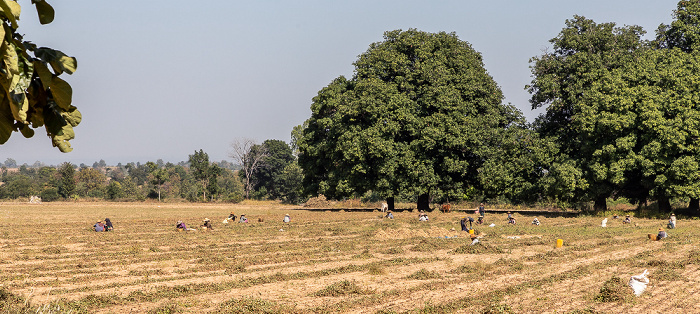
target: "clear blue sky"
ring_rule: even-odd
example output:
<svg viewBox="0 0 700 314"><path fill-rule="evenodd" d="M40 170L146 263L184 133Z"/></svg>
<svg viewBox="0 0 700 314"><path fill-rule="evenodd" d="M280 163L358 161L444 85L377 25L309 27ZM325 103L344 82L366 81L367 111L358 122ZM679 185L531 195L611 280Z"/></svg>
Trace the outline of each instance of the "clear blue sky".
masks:
<svg viewBox="0 0 700 314"><path fill-rule="evenodd" d="M71 141L74 151L66 154L53 147L43 128L30 140L17 133L0 149L0 162L13 157L19 164L39 161L49 164L66 162L91 164L103 158L108 164L162 160L174 162L185 160L196 150L203 149L213 161L229 160L230 144L235 138L274 139L289 141L291 129L309 117L311 100L321 88L340 75L352 76L354 60L373 42L381 41L384 31L411 28L432 32L454 32L483 55L486 68L503 90L506 100L519 108L531 122L539 113L530 110L529 95L523 87L531 81L528 59L551 47L549 40L560 32L566 20L580 14L599 23L614 22L618 25L641 25L650 39L659 24L671 22L677 0L577 0L545 0L513 1L493 0L417 1L410 0L382 1L237 1L123 0L119 1L57 0L49 1L57 11L53 24L40 26L29 0L19 0L24 9L19 29L27 41L61 50L78 58L78 71L67 79L73 88L73 102L83 114L83 122L75 129L77 138Z"/></svg>

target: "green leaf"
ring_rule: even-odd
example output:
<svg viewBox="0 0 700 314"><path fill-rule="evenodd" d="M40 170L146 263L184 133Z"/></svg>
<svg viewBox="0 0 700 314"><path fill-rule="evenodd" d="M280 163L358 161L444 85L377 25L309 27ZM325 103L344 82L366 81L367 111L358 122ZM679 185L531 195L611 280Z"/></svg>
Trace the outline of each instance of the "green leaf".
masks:
<svg viewBox="0 0 700 314"><path fill-rule="evenodd" d="M54 76L51 81L50 86L50 90L54 100L63 110L69 110L71 104L72 98L72 89L70 85L66 82L58 77Z"/></svg>
<svg viewBox="0 0 700 314"><path fill-rule="evenodd" d="M67 74L72 74L76 71L77 67L77 60L73 57L69 57L60 51L50 48L43 47L33 50L36 57L50 64L56 75L59 75L65 71Z"/></svg>
<svg viewBox="0 0 700 314"><path fill-rule="evenodd" d="M28 125L27 124L23 124L21 128L20 126L20 131L25 138L29 138L33 137L35 133L33 129Z"/></svg>
<svg viewBox="0 0 700 314"><path fill-rule="evenodd" d="M36 72L39 77L44 88L45 89L51 86L52 78L53 75L49 70L45 63L40 60L34 60L34 68Z"/></svg>
<svg viewBox="0 0 700 314"><path fill-rule="evenodd" d="M45 1L41 0L32 0L32 3L35 4L36 8L39 18L40 23L44 25L51 23L54 19L55 12L52 6Z"/></svg>
<svg viewBox="0 0 700 314"><path fill-rule="evenodd" d="M3 13L12 24L12 28L17 29L18 25L17 24L17 20L19 17L21 12L21 8L19 4L14 1L10 0L0 0L0 8Z"/></svg>
<svg viewBox="0 0 700 314"><path fill-rule="evenodd" d="M13 126L14 120L12 112L7 101L0 101L0 144L5 144L10 137L13 131ZM3 97L1 93L0 92L0 97Z"/></svg>
<svg viewBox="0 0 700 314"><path fill-rule="evenodd" d="M19 72L18 56L16 52L15 46L12 42L5 41L0 48L2 51L2 60L5 64L6 71L12 74L18 74ZM7 87L10 88L12 87Z"/></svg>
<svg viewBox="0 0 700 314"><path fill-rule="evenodd" d="M81 122L82 118L82 114L74 107L73 107L68 111L62 113L62 115L67 123L74 127L75 127Z"/></svg>

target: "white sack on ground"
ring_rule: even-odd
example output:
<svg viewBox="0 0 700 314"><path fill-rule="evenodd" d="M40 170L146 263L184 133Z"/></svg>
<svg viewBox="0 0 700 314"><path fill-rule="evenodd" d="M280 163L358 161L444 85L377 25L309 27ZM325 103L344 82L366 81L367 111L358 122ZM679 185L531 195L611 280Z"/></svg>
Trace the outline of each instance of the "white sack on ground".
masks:
<svg viewBox="0 0 700 314"><path fill-rule="evenodd" d="M609 219L605 218L602 222L601 227L606 227L607 221Z"/></svg>
<svg viewBox="0 0 700 314"><path fill-rule="evenodd" d="M646 268L643 273L637 276L632 276L628 284L634 290L634 294L637 296L641 295L644 291L649 283L649 279L646 277L647 273L647 272Z"/></svg>

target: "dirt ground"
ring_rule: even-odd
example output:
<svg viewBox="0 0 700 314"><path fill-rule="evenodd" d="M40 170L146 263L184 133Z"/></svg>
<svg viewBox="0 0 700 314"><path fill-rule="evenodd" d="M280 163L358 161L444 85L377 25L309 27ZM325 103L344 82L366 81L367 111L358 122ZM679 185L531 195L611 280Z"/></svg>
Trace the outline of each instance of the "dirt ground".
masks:
<svg viewBox="0 0 700 314"><path fill-rule="evenodd" d="M32 304L57 311L125 313L221 312L228 313L389 313L418 312L443 313L662 313L700 313L700 251L698 247L700 220L681 217L677 229L668 230L670 237L661 241L650 241L646 236L665 226L666 220L634 218L634 225L609 218L607 229L600 227L601 216L539 217L540 227L528 223L535 217L525 212L515 212L518 225L507 225L505 214L486 213L486 225L474 225L480 243L473 245L468 233L460 231L459 220L474 212L430 213L430 222L418 222L416 211L394 212L396 219L384 219L380 211L320 210L262 202L232 205L216 204L103 203L0 203L0 286L27 299ZM614 276L625 282L648 269L650 283L642 295L608 303L601 300L601 287ZM110 218L116 227L113 232L97 233L91 230L96 221ZM247 215L249 223L223 222L230 212ZM180 219L197 231L176 232L175 223ZM204 218L212 219L214 231L200 229ZM281 222L285 214L291 214L291 223ZM561 249L556 247L557 238L564 240Z"/></svg>

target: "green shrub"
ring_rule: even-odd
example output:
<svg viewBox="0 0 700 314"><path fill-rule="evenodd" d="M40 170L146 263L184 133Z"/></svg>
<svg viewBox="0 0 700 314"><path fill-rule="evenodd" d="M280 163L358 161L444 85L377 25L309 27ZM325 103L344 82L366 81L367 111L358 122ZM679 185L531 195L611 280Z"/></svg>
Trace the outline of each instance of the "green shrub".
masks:
<svg viewBox="0 0 700 314"><path fill-rule="evenodd" d="M58 189L54 187L48 187L44 189L43 189L40 194L42 201L49 202L55 201L61 198L58 192Z"/></svg>
<svg viewBox="0 0 700 314"><path fill-rule="evenodd" d="M294 312L289 308L270 301L254 298L244 298L242 299L232 299L220 304L218 313L289 313Z"/></svg>
<svg viewBox="0 0 700 314"><path fill-rule="evenodd" d="M627 301L632 299L633 293L632 288L625 284L618 276L613 276L604 283L595 299L601 302L614 302Z"/></svg>
<svg viewBox="0 0 700 314"><path fill-rule="evenodd" d="M474 245L469 244L458 247L454 252L458 254L500 254L505 252L500 248L484 244L478 243Z"/></svg>
<svg viewBox="0 0 700 314"><path fill-rule="evenodd" d="M339 282L334 283L321 290L314 293L314 296L332 296L332 297L349 295L354 294L367 294L368 292L364 290L355 283L355 281L344 280Z"/></svg>
<svg viewBox="0 0 700 314"><path fill-rule="evenodd" d="M437 272L435 271L429 271L423 268L418 271L406 277L408 279L424 280L433 279L439 279L443 277Z"/></svg>

